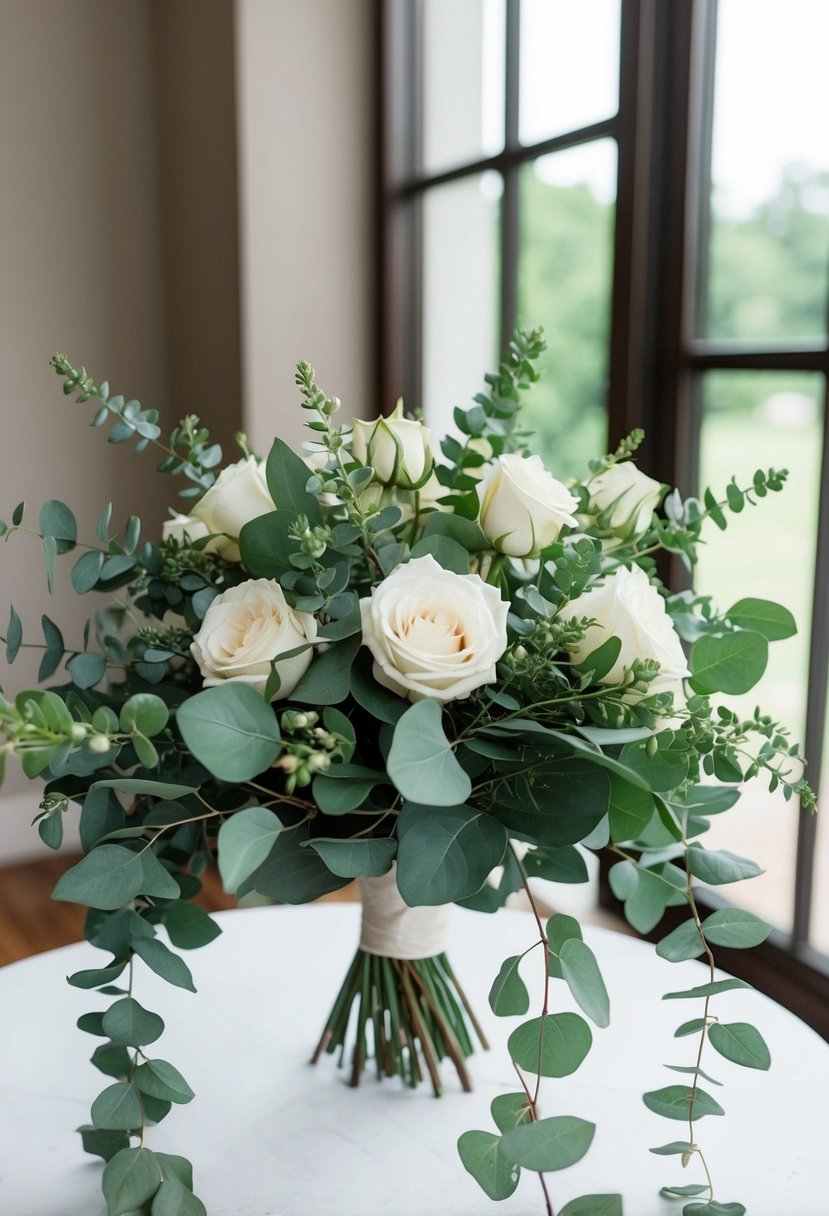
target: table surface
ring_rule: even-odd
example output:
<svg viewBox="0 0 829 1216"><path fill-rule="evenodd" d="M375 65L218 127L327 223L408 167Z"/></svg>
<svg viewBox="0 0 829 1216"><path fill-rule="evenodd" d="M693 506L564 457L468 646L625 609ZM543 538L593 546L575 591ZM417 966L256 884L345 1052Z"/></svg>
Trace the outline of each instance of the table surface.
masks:
<svg viewBox="0 0 829 1216"><path fill-rule="evenodd" d="M357 942L359 908L329 904L298 908L252 908L218 914L223 933L210 946L187 954L199 995L168 986L141 966L133 995L165 1018L167 1029L153 1051L178 1066L198 1095L149 1132L148 1147L191 1157L197 1189L212 1216L513 1216L542 1216L538 1177L525 1172L513 1197L495 1206L458 1162L457 1135L471 1128L493 1130L488 1107L494 1095L516 1089L504 1043L520 1019L492 1017L485 996L503 958L531 946L536 934L529 913L505 910L492 917L453 909L450 957L492 1039L493 1050L473 1058L475 1093L465 1096L447 1066L445 1096L436 1101L426 1087L410 1092L397 1079L380 1083L368 1072L360 1089L352 1090L331 1056L312 1069L307 1060ZM659 1187L703 1181L697 1163L682 1171L678 1157L655 1157L648 1148L686 1135L685 1125L656 1116L644 1107L640 1093L684 1080L661 1066L692 1064L697 1038L673 1039L675 1026L701 1012L701 1001L661 1001L661 994L706 981L708 972L698 963L669 964L633 937L588 927L584 936L599 957L611 999L611 1026L594 1032L594 1047L579 1072L567 1079L542 1081L542 1114L573 1114L598 1124L593 1145L581 1163L548 1178L555 1209L579 1194L622 1191L626 1216L679 1216L683 1203L658 1196ZM106 1007L107 998L70 987L63 977L79 968L100 964L101 953L83 942L0 969L0 1216L103 1216L98 1160L84 1155L75 1128L89 1119L89 1106L103 1079L87 1062L96 1041L73 1026L80 1013ZM819 1216L826 1211L829 1046L795 1017L757 992L740 990L718 996L712 1011L723 1020L750 1021L761 1029L772 1053L769 1073L740 1068L707 1048L703 1066L725 1084L714 1092L727 1117L707 1118L697 1126L721 1202L740 1200L752 1216ZM574 1008L562 982L554 985L556 1008ZM533 954L523 967L529 981L539 969Z"/></svg>

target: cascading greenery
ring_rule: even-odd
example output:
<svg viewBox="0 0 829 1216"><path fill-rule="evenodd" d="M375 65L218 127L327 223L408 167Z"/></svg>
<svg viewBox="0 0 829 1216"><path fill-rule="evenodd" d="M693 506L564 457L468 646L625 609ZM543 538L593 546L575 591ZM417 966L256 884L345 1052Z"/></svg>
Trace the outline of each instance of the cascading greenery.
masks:
<svg viewBox="0 0 829 1216"><path fill-rule="evenodd" d="M60 879L53 897L87 905L86 937L107 956L101 966L69 976L69 983L97 994L78 1028L99 1041L91 1061L107 1080L81 1133L85 1149L104 1158L103 1187L109 1213L203 1214L188 1160L149 1147L150 1130L194 1094L176 1067L153 1053L165 1022L139 1002L141 967L194 992L182 951L208 944L220 930L194 902L205 866L216 859L226 890L300 904L396 865L397 889L410 906L456 903L491 914L522 887L535 910L536 938L522 955L504 960L491 988L494 1015L525 1018L531 1000L521 972L537 957L544 976L543 1006L509 1035L509 1052L521 1086L491 1103L496 1131L470 1131L458 1143L463 1164L493 1200L513 1193L523 1169L540 1174L547 1211L553 1211L545 1175L578 1161L589 1149L595 1125L575 1116L541 1114L541 1079L575 1073L610 1016L610 1001L595 958L572 917L538 913L529 880L586 881L585 850L610 849L618 858L609 878L631 924L642 933L654 930L668 907L683 907L688 917L656 947L671 962L705 956L711 982L665 997L685 1001L695 1015L676 1031L696 1045L675 1069L688 1079L644 1094L649 1109L687 1125L687 1137L651 1150L701 1168L700 1181L664 1192L690 1198L683 1216L741 1216L742 1204L715 1200L714 1171L697 1139L698 1120L724 1111L703 1085L704 1048L744 1067L767 1068L770 1055L756 1027L716 1019L716 995L742 982L715 980L713 946L756 946L770 930L758 917L729 907L701 919L694 885L730 883L759 873L754 862L702 844L710 819L735 805L740 782L760 775L811 810L814 802L785 729L759 711L747 719L710 697L747 692L765 671L769 643L791 636L796 625L785 607L746 597L720 613L709 597L661 593L674 628L691 649L684 698L663 689L657 660L630 652L614 632L578 660L574 656L596 622L567 608L622 570L659 589L653 555L664 549L693 566L702 529L783 488L786 471L758 470L748 482L683 500L673 491L656 512L636 512L619 531L615 508L596 504L597 477L630 462L641 436L635 433L570 488L578 514L553 540L517 559L484 530L480 477L506 454L524 455L529 438L516 428L519 397L534 381L544 339L538 330L519 333L471 409L456 411L457 436L444 438L434 472L427 446L417 473L396 484L393 471L408 457L405 433L389 429L392 472L380 483L370 462L355 459L348 430L335 424L340 402L321 391L308 364L299 364L296 381L318 449L315 470L277 438L263 467L273 510L249 516L235 535L205 528L145 541L134 516L118 534L105 507L93 543L80 543L71 509L51 499L29 529L20 503L0 534L35 533L44 549L50 590L56 561L72 554L71 584L78 593L106 592L112 599L68 645L55 621L42 616L43 641L30 639L13 607L4 641L10 663L24 645L43 651L37 680L59 682L0 700L0 765L16 754L27 776L45 781L37 831L55 849L76 803L84 858ZM457 576L479 575L510 605L496 675L459 697L410 700L379 680L363 635L361 601L405 564L424 557ZM427 1072L437 1093L441 1054L462 1065L472 1046L451 967L442 955L414 967L358 954L318 1049L348 1053L348 1012L363 1001L349 1066L355 1078L372 1051L382 1072L417 1082ZM262 687L230 678L206 688L191 646L216 598L244 587L247 579L277 585L291 610L314 617L316 636L269 657ZM185 477L184 497L200 500L215 484L222 453L196 418L186 418L163 443L156 412L117 396L57 355L65 392L98 404L93 425L113 424L108 440L161 449L160 471ZM561 1216L621 1213L621 1196L602 1194L555 1206ZM314 657L286 695L286 663L303 652ZM564 983L584 1015L557 1010L555 996ZM216 539L238 543L238 557L223 552Z"/></svg>

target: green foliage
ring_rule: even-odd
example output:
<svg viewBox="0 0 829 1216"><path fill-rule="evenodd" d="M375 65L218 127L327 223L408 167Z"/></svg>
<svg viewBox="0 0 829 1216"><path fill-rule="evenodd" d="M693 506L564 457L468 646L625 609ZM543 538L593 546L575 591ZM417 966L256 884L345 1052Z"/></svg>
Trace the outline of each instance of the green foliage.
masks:
<svg viewBox="0 0 829 1216"><path fill-rule="evenodd" d="M508 1047L511 1057L523 1071L551 1077L562 1077L570 1075L577 1070L587 1055L592 1045L592 1034L588 1025L579 1015L565 1012L532 1019L518 1027L509 1037Z"/></svg>
<svg viewBox="0 0 829 1216"><path fill-rule="evenodd" d="M560 1216L622 1216L622 1196L618 1194L603 1194L599 1195L585 1195L568 1202L560 1210Z"/></svg>
<svg viewBox="0 0 829 1216"><path fill-rule="evenodd" d="M725 1058L745 1067L766 1070L771 1066L771 1056L762 1036L756 1028L747 1023L714 1023L709 1027L708 1036L712 1046Z"/></svg>
<svg viewBox="0 0 829 1216"><path fill-rule="evenodd" d="M490 1199L498 1201L508 1198L516 1189L520 1176L520 1169L514 1161L505 1155L502 1149L502 1137L486 1131L469 1131L462 1134L458 1141L458 1151L465 1169L473 1176Z"/></svg>
<svg viewBox="0 0 829 1216"><path fill-rule="evenodd" d="M266 859L282 829L282 824L275 812L263 807L251 807L237 812L226 820L219 830L217 842L219 869L224 888L227 892L234 893Z"/></svg>
<svg viewBox="0 0 829 1216"><path fill-rule="evenodd" d="M491 870L502 862L507 845L507 832L497 820L468 806L429 806L407 801L403 806L398 822L397 885L403 899L410 905L438 905L463 899L480 890Z"/></svg>
<svg viewBox="0 0 829 1216"><path fill-rule="evenodd" d="M147 1148L124 1149L113 1157L105 1167L102 1179L102 1187L108 1210L108 1216L123 1216L143 1207L156 1193L162 1181L161 1168L155 1155Z"/></svg>
<svg viewBox="0 0 829 1216"><path fill-rule="evenodd" d="M506 1016L523 1015L528 1011L530 1004L529 992L519 974L518 969L522 956L511 956L505 959L489 993L489 1003L493 1013L497 1016Z"/></svg>
<svg viewBox="0 0 829 1216"><path fill-rule="evenodd" d="M643 1094L643 1100L648 1109L666 1118L687 1122L690 1116L691 1107L693 1101L693 1119L699 1119L706 1115L724 1115L724 1111L714 1099L699 1087L692 1091L688 1086L675 1085Z"/></svg>
<svg viewBox="0 0 829 1216"><path fill-rule="evenodd" d="M609 1004L609 997L595 957L592 951L581 939L573 937L564 941L559 951L559 959L562 975L577 1003L586 1015L599 1027L607 1027L610 1021Z"/></svg>
<svg viewBox="0 0 829 1216"><path fill-rule="evenodd" d="M389 776L402 796L415 802L437 807L452 807L464 803L471 792L471 780L457 760L453 747L444 730L440 704L431 700L424 700L416 703L406 710L395 726L393 742L386 762Z"/></svg>
<svg viewBox="0 0 829 1216"><path fill-rule="evenodd" d="M557 1116L523 1124L506 1133L502 1139L502 1152L520 1166L541 1172L561 1170L574 1164L585 1156L592 1142L595 1131L595 1125L585 1120L571 1116Z"/></svg>
<svg viewBox="0 0 829 1216"><path fill-rule="evenodd" d="M178 708L176 715L177 726L189 750L214 776L230 782L243 782L261 773L273 763L279 754L280 740L276 719L270 707L256 690L248 685L229 682L222 685L208 688L192 697Z"/></svg>

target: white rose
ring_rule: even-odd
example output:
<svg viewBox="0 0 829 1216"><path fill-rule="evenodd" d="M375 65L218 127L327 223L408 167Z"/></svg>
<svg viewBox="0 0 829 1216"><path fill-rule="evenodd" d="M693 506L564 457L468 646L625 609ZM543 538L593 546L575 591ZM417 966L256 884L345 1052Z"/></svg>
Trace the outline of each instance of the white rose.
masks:
<svg viewBox="0 0 829 1216"><path fill-rule="evenodd" d="M216 551L228 561L240 561L240 552L236 542L244 523L276 509L268 490L264 466L252 455L222 469L217 479L195 506L193 515L203 522L209 533L223 533L215 541Z"/></svg>
<svg viewBox="0 0 829 1216"><path fill-rule="evenodd" d="M508 607L495 587L485 583L477 574L461 575L443 569L430 554L398 567L369 596L360 601L363 641L374 657L373 677L382 685L412 701L428 698L443 702L467 697L473 689L496 680L496 663L507 646L506 626Z"/></svg>
<svg viewBox="0 0 829 1216"><path fill-rule="evenodd" d="M374 469L375 479L384 485L410 489L417 488L427 477L433 466L430 442L430 430L420 422L404 418L402 400L390 416L370 422L358 419L354 421L351 439L351 453L355 460Z"/></svg>
<svg viewBox="0 0 829 1216"><path fill-rule="evenodd" d="M633 461L624 461L612 465L589 480L590 502L589 510L595 515L604 514L609 529L623 539L629 539L645 532L650 526L654 511L659 505L663 492L661 484L640 471Z"/></svg>
<svg viewBox="0 0 829 1216"><path fill-rule="evenodd" d="M205 687L220 684L227 680L236 680L251 684L263 693L271 670L271 661L281 654L316 638L317 622L311 614L292 609L287 603L280 585L268 579L248 580L216 596L208 608L200 629L191 646L191 651L204 678ZM300 654L275 664L282 683L274 699L281 699L290 695L311 662L312 652L311 647Z"/></svg>
<svg viewBox="0 0 829 1216"><path fill-rule="evenodd" d="M677 699L681 694L681 680L691 674L678 636L665 606L665 601L640 567L634 565L631 570L622 567L605 577L604 581L567 604L560 615L562 619L590 618L598 623L588 629L584 638L568 648L576 662L581 663L610 636L618 636L622 644L618 660L598 683L618 684L623 679L623 670L637 659L657 660L660 665L660 673L648 688L648 693L672 691Z"/></svg>
<svg viewBox="0 0 829 1216"><path fill-rule="evenodd" d="M174 538L182 544L187 540L193 542L209 535L209 530L202 520L195 516L176 513L174 516L164 521L162 525L162 536L164 540ZM212 551L213 545L210 543L204 548L208 551Z"/></svg>
<svg viewBox="0 0 829 1216"><path fill-rule="evenodd" d="M563 484L552 476L537 455L526 457L516 454L506 454L495 458L477 489L480 505L480 526L494 548L513 557L531 556L555 541L564 525L575 526L576 521L572 513L579 502Z"/></svg>

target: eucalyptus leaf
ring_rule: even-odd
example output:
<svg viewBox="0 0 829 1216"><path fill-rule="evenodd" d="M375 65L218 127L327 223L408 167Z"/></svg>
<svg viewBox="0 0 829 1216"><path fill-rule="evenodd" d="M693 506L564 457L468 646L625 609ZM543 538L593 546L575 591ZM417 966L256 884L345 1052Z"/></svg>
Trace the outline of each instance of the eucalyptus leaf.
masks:
<svg viewBox="0 0 829 1216"><path fill-rule="evenodd" d="M703 923L703 931L708 941L716 945L735 948L749 948L761 944L771 932L772 926L752 913L736 908L723 908L711 914Z"/></svg>
<svg viewBox="0 0 829 1216"><path fill-rule="evenodd" d="M504 1156L501 1149L501 1138L493 1133L484 1131L467 1131L461 1135L458 1141L458 1151L464 1167L475 1179L490 1199L498 1201L508 1198L515 1190L520 1176L520 1168L513 1162Z"/></svg>
<svg viewBox="0 0 829 1216"><path fill-rule="evenodd" d="M744 858L725 850L708 850L695 843L687 851L687 864L691 873L701 881L713 885L717 885L739 881L763 874L762 868L750 859Z"/></svg>
<svg viewBox="0 0 829 1216"><path fill-rule="evenodd" d="M249 685L234 680L206 689L187 700L176 710L176 723L186 745L195 758L216 777L229 782L245 782L271 767L280 751L280 737L275 713L259 692Z"/></svg>
<svg viewBox="0 0 829 1216"><path fill-rule="evenodd" d="M91 1110L91 1117L94 1126L99 1129L128 1131L140 1127L142 1122L141 1102L137 1088L131 1082L119 1081L103 1090L93 1102Z"/></svg>
<svg viewBox="0 0 829 1216"><path fill-rule="evenodd" d="M436 807L455 807L465 802L471 791L471 781L457 759L443 727L441 706L435 701L426 699L412 705L397 722L387 764L389 776L403 797L418 803Z"/></svg>
<svg viewBox="0 0 829 1216"><path fill-rule="evenodd" d="M192 1193L175 1175L167 1175L156 1193L152 1203L151 1216L206 1216L206 1208L199 1198Z"/></svg>
<svg viewBox="0 0 829 1216"><path fill-rule="evenodd" d="M186 1104L195 1096L193 1091L178 1070L167 1061L159 1059L151 1059L140 1065L136 1070L134 1076L135 1083L142 1092L156 1098L175 1103Z"/></svg>
<svg viewBox="0 0 829 1216"><path fill-rule="evenodd" d="M217 842L219 871L226 892L235 893L239 887L267 858L282 829L282 823L274 812L264 807L257 806L238 811L226 819L219 830Z"/></svg>
<svg viewBox="0 0 829 1216"><path fill-rule="evenodd" d="M584 941L574 937L564 941L559 949L559 958L562 974L576 1002L587 1016L600 1028L608 1027L610 1021L609 1004L609 997L595 956L590 948Z"/></svg>
<svg viewBox="0 0 829 1216"><path fill-rule="evenodd" d="M509 841L504 827L492 816L463 805L434 807L406 801L398 818L397 884L400 894L408 905L438 905L466 898L476 893L483 886L490 871L502 862Z"/></svg>
<svg viewBox="0 0 829 1216"><path fill-rule="evenodd" d="M172 952L161 942L154 938L142 938L135 941L133 945L136 954L158 975L169 983L192 992L196 991L189 968L180 957Z"/></svg>
<svg viewBox="0 0 829 1216"><path fill-rule="evenodd" d="M164 1020L158 1015L145 1009L134 998L126 997L114 1003L104 1014L102 1021L102 1031L114 1042L133 1047L144 1046L155 1042L164 1031Z"/></svg>
<svg viewBox="0 0 829 1216"><path fill-rule="evenodd" d="M567 1202L559 1211L558 1216L623 1216L622 1195L610 1193L606 1194L585 1195Z"/></svg>
<svg viewBox="0 0 829 1216"><path fill-rule="evenodd" d="M797 631L795 619L791 612L780 604L771 601L749 597L739 600L725 613L725 618L739 629L753 631L761 634L770 641L785 639L795 635Z"/></svg>
<svg viewBox="0 0 829 1216"><path fill-rule="evenodd" d="M346 878L361 877L377 877L389 872L397 850L397 841L389 838L367 838L355 840L322 838L308 840L308 846L316 851L333 874Z"/></svg>
<svg viewBox="0 0 829 1216"><path fill-rule="evenodd" d="M505 1156L519 1165L538 1172L556 1171L569 1167L583 1158L589 1149L595 1133L595 1124L572 1116L556 1116L524 1124L506 1133L502 1139L502 1150Z"/></svg>
<svg viewBox="0 0 829 1216"><path fill-rule="evenodd" d="M153 1153L144 1147L122 1149L107 1163L102 1176L102 1189L108 1208L108 1216L122 1216L140 1209L154 1196L162 1182L161 1169Z"/></svg>
<svg viewBox="0 0 829 1216"><path fill-rule="evenodd" d="M52 893L52 899L78 903L101 909L115 909L127 903L140 893L143 880L143 867L138 855L121 845L105 844L95 848L79 862L60 877Z"/></svg>
<svg viewBox="0 0 829 1216"><path fill-rule="evenodd" d="M518 969L522 956L509 956L503 963L489 993L489 1003L493 1013L497 1016L525 1015L530 1005L529 993L524 982L521 978Z"/></svg>
<svg viewBox="0 0 829 1216"><path fill-rule="evenodd" d="M588 1025L583 1018L573 1013L565 1012L532 1019L520 1025L509 1037L508 1049L513 1060L523 1071L550 1077L565 1077L576 1071L586 1057L592 1044L592 1034Z"/></svg>
<svg viewBox="0 0 829 1216"><path fill-rule="evenodd" d="M699 957L704 951L704 944L694 920L690 920L681 924L659 942L656 948L656 953L661 957L671 962L679 962Z"/></svg>
<svg viewBox="0 0 829 1216"><path fill-rule="evenodd" d="M738 695L749 691L761 678L766 668L768 657L768 641L761 633L743 629L721 635L705 634L694 644L691 657L693 673L691 685L695 692L706 693L721 692Z"/></svg>
<svg viewBox="0 0 829 1216"><path fill-rule="evenodd" d="M752 986L742 980L733 977L723 980L709 982L689 989L667 993L663 995L663 1000L676 999L695 999L709 996L736 989L748 989Z"/></svg>
<svg viewBox="0 0 829 1216"><path fill-rule="evenodd" d="M313 526L322 524L322 514L319 502L316 496L307 492L306 487L309 477L308 465L282 439L275 438L266 461L266 476L269 492L278 510L295 515L304 514Z"/></svg>
<svg viewBox="0 0 829 1216"><path fill-rule="evenodd" d="M532 1120L532 1111L526 1094L522 1091L498 1095L492 1100L490 1108L492 1117L500 1132L504 1133L522 1124Z"/></svg>
<svg viewBox="0 0 829 1216"><path fill-rule="evenodd" d="M708 1037L711 1044L722 1056L742 1066L762 1070L768 1070L771 1064L770 1052L760 1032L749 1023L725 1023L719 1022L710 1024L708 1031Z"/></svg>
<svg viewBox="0 0 829 1216"><path fill-rule="evenodd" d="M648 1109L663 1117L688 1122L693 1092L693 1120L709 1115L721 1115L725 1113L720 1105L705 1091L697 1087L695 1091L684 1085L674 1085L643 1094L643 1100Z"/></svg>

